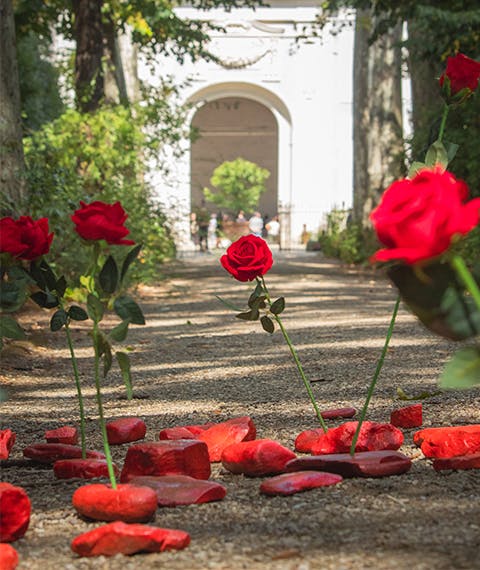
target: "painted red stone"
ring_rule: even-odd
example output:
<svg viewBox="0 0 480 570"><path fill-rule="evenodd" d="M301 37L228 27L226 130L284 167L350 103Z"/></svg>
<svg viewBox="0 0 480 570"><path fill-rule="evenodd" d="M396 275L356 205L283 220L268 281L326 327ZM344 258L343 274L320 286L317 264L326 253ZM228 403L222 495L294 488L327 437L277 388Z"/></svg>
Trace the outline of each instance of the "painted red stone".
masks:
<svg viewBox="0 0 480 570"><path fill-rule="evenodd" d="M267 495L280 495L285 496L320 487L334 485L344 480L341 476L336 474L317 471L300 471L291 473L285 473L263 481L260 487L260 492Z"/></svg>
<svg viewBox="0 0 480 570"><path fill-rule="evenodd" d="M433 459L433 466L436 471L447 470L459 470L476 469L480 469L480 453L474 453L474 454L462 456L440 459Z"/></svg>
<svg viewBox="0 0 480 570"><path fill-rule="evenodd" d="M16 434L9 429L0 430L0 460L4 460L8 459L11 450L15 442Z"/></svg>
<svg viewBox="0 0 480 570"><path fill-rule="evenodd" d="M320 455L298 458L289 462L285 467L285 471L290 472L309 470L315 470L326 471L332 473L336 473L345 477L381 477L405 473L411 468L412 462L408 457L398 451L386 450L380 451L356 452L353 457L348 453Z"/></svg>
<svg viewBox="0 0 480 570"><path fill-rule="evenodd" d="M161 442L137 444L133 445L128 449L121 475L121 481L124 483L136 476L187 475L199 479L209 479L211 471L207 445L203 442L192 440L165 440Z"/></svg>
<svg viewBox="0 0 480 570"><path fill-rule="evenodd" d="M55 443L44 443L42 444L34 444L23 449L23 453L24 457L28 458L40 463L51 464L60 459L67 459L82 458L82 451L81 447L67 444ZM95 451L87 450L86 454L88 458L101 459L105 459L105 455L103 453Z"/></svg>
<svg viewBox="0 0 480 570"><path fill-rule="evenodd" d="M198 504L221 500L226 496L227 491L224 486L216 482L197 479L184 475L168 475L156 477L142 476L131 479L130 484L141 486L147 486L153 489L157 495L158 505L162 507L173 507L183 505Z"/></svg>
<svg viewBox="0 0 480 570"><path fill-rule="evenodd" d="M108 472L107 461L103 459L65 459L56 461L53 465L53 469L55 476L59 479L70 479L75 478L90 479L98 477L107 477L109 476ZM119 470L117 466L113 465L115 476L119 476Z"/></svg>
<svg viewBox="0 0 480 570"><path fill-rule="evenodd" d="M420 447L425 456L431 458L450 458L474 454L480 452L480 425L476 424L475 425L442 427L434 428L427 428L414 433L413 438L415 444Z"/></svg>
<svg viewBox="0 0 480 570"><path fill-rule="evenodd" d="M127 524L117 521L94 529L76 537L71 543L71 547L74 552L84 557L101 556L112 556L118 554L130 555L140 552L161 552L167 550L180 550L188 546L190 542L189 534L181 530L160 528L138 524Z"/></svg>
<svg viewBox="0 0 480 570"><path fill-rule="evenodd" d="M244 416L225 421L214 425L206 430L203 431L197 436L200 441L204 441L207 445L209 453L210 462L217 462L221 461L222 452L227 447L232 444L241 442L254 440L256 436L256 428L254 423L249 416Z"/></svg>
<svg viewBox="0 0 480 570"><path fill-rule="evenodd" d="M315 443L324 432L322 428L317 428L315 429L302 431L295 439L295 450L299 452L307 453L311 453L313 444Z"/></svg>
<svg viewBox="0 0 480 570"><path fill-rule="evenodd" d="M26 492L23 488L7 483L0 483L0 542L12 542L24 536L28 528L30 520L31 508L30 500Z"/></svg>
<svg viewBox="0 0 480 570"><path fill-rule="evenodd" d="M395 426L401 428L409 428L420 427L423 422L423 407L421 403L418 403L395 410L391 411L391 416L390 423Z"/></svg>
<svg viewBox="0 0 480 570"><path fill-rule="evenodd" d="M157 497L155 492L148 487L140 487L127 484L119 484L115 490L108 484L92 484L79 487L72 496L72 503L77 512L86 518L103 521L114 521L119 520L125 522L146 522L154 518L157 507Z"/></svg>
<svg viewBox="0 0 480 570"><path fill-rule="evenodd" d="M146 432L146 425L144 421L139 418L133 417L126 418L122 418L108 422L106 426L108 442L111 444L120 444L132 442L144 439Z"/></svg>
<svg viewBox="0 0 480 570"><path fill-rule="evenodd" d="M362 425L356 447L356 452L387 450L396 450L402 445L404 438L403 433L397 428L392 425L366 421ZM317 440L312 446L311 453L317 455L349 452L353 438L358 422L347 422L335 428L329 429L327 433L322 433Z"/></svg>
<svg viewBox="0 0 480 570"><path fill-rule="evenodd" d="M9 544L4 543L0 543L0 568L3 570L13 570L17 567L19 560L18 554L16 550Z"/></svg>
<svg viewBox="0 0 480 570"><path fill-rule="evenodd" d="M162 429L159 433L159 440L193 439L201 433L216 424L210 422L210 423L194 425L180 426L169 428Z"/></svg>
<svg viewBox="0 0 480 570"><path fill-rule="evenodd" d="M45 438L48 443L60 443L72 445L76 445L78 442L78 431L76 427L70 426L65 426L51 430L47 430L45 433Z"/></svg>
<svg viewBox="0 0 480 570"><path fill-rule="evenodd" d="M352 407L344 407L346 408L341 408L329 410L321 411L321 416L327 420L331 419L346 418L350 418L355 416L357 410Z"/></svg>
<svg viewBox="0 0 480 570"><path fill-rule="evenodd" d="M229 472L251 476L260 476L272 474L282 473L286 464L297 456L294 452L275 441L267 439L259 439L261 440L246 441L230 445L224 451L222 455L222 464Z"/></svg>

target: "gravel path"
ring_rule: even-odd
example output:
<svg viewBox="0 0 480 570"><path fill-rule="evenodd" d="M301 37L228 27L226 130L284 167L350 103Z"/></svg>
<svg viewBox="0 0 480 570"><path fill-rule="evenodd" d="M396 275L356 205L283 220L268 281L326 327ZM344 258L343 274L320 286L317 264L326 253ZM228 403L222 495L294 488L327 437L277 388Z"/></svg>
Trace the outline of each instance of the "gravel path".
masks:
<svg viewBox="0 0 480 570"><path fill-rule="evenodd" d="M42 441L45 430L76 421L77 409L69 361L61 333L44 333L45 314L29 311L20 316L29 331L30 342L9 347L1 357L0 379L10 398L0 405L2 430L10 426L18 435L10 459L1 464L1 480L25 487L33 503L31 525L25 537L15 543L24 570L124 569L213 570L261 569L296 570L426 569L443 570L480 568L480 479L476 471L437 473L412 443L412 430L405 430L405 443L401 450L415 460L409 474L381 479L349 479L334 487L319 489L285 498L269 498L259 495L259 480L229 474L216 463L212 478L226 485L229 494L222 502L158 510L154 525L185 530L191 534L191 545L184 551L110 558L80 559L69 550L71 538L100 524L80 520L70 503L72 494L82 481L56 481L50 468L36 466L22 457L22 447ZM106 413L109 419L135 414L147 422L147 440L154 441L160 429L176 425L220 421L239 415L250 415L256 423L258 437L272 438L291 448L298 432L318 426L281 334L267 335L258 324L241 321L215 298L215 293L238 306L244 306L252 285L237 283L221 268L215 255L199 255L166 267L166 279L157 287L142 287L138 294L147 317L147 326L135 328L127 339L132 351L135 399L127 402L118 372L111 373L104 386ZM360 407L380 353L396 293L379 274L346 268L313 252L275 253L276 261L266 279L273 297L284 295L288 305L282 317L302 360L321 408ZM397 387L409 394L436 391L439 372L455 346L429 334L402 308L368 418L375 421L389 421L391 410L406 404L396 397ZM424 427L480 422L477 390L439 394L424 401ZM82 330L76 331L88 418L88 447L101 450L91 379L91 353ZM121 466L127 446L114 447L114 460Z"/></svg>

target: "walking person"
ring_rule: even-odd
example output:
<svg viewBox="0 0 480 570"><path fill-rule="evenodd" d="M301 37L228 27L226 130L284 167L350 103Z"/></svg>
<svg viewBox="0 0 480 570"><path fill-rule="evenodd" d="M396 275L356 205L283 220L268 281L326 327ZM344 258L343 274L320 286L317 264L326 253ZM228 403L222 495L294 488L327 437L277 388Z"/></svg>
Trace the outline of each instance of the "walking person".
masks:
<svg viewBox="0 0 480 570"><path fill-rule="evenodd" d="M257 210L249 220L249 228L251 233L259 237L262 237L262 232L264 225L264 223L261 214Z"/></svg>

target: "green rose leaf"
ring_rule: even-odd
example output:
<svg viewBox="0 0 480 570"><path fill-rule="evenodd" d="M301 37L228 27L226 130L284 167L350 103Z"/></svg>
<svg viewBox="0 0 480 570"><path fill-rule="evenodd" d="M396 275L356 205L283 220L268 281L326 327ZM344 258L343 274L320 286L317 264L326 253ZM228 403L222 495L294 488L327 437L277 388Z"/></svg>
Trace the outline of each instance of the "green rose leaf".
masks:
<svg viewBox="0 0 480 570"><path fill-rule="evenodd" d="M113 257L109 255L104 264L99 274L99 282L101 287L105 293L110 294L114 293L117 287L118 281L118 270L117 265Z"/></svg>
<svg viewBox="0 0 480 570"><path fill-rule="evenodd" d="M426 167L426 164L421 162L414 161L411 165L408 172L408 176L409 178L413 178L418 172Z"/></svg>
<svg viewBox="0 0 480 570"><path fill-rule="evenodd" d="M441 302L441 309L446 315L445 319L452 331L460 338L466 339L480 334L480 313L474 301L470 296L466 296L455 287L451 286L446 290Z"/></svg>
<svg viewBox="0 0 480 570"><path fill-rule="evenodd" d="M145 325L145 320L141 309L135 301L129 296L125 295L117 298L114 302L114 310L117 315L123 320L129 320L132 324Z"/></svg>
<svg viewBox="0 0 480 570"><path fill-rule="evenodd" d="M273 302L270 308L270 312L274 314L274 315L278 315L282 313L284 311L285 307L285 301L284 297L279 298Z"/></svg>
<svg viewBox="0 0 480 570"><path fill-rule="evenodd" d="M69 309L68 314L69 318L73 320L79 321L83 321L88 319L88 315L86 311L82 308L78 306L74 305L72 305Z"/></svg>
<svg viewBox="0 0 480 570"><path fill-rule="evenodd" d="M441 141L436 140L429 148L426 154L425 161L426 165L432 167L436 165L436 164L440 164L446 167L448 164L448 156L447 151L445 147Z"/></svg>
<svg viewBox="0 0 480 570"><path fill-rule="evenodd" d="M455 143L447 141L444 138L443 141L447 152L448 162L449 163L454 159L459 148L459 145Z"/></svg>
<svg viewBox="0 0 480 570"><path fill-rule="evenodd" d="M93 293L95 289L95 282L93 276L89 275L88 276L82 275L79 279L81 284L89 293Z"/></svg>
<svg viewBox="0 0 480 570"><path fill-rule="evenodd" d="M243 319L241 320L253 321L258 320L259 316L259 312L257 309L253 309L250 311L241 313L236 315L236 318Z"/></svg>
<svg viewBox="0 0 480 570"><path fill-rule="evenodd" d="M0 318L0 338L3 337L19 340L25 339L26 337L25 333L18 323L13 318L8 316L2 315Z"/></svg>
<svg viewBox="0 0 480 570"><path fill-rule="evenodd" d="M124 282L123 281L128 270L133 261L137 258L142 248L142 244L139 244L130 250L123 262L121 272L120 278L120 282Z"/></svg>
<svg viewBox="0 0 480 570"><path fill-rule="evenodd" d="M265 301L267 296L263 295L262 295L255 298L251 301L249 299L249 307L254 311L259 309L260 308L265 308L266 306Z"/></svg>
<svg viewBox="0 0 480 570"><path fill-rule="evenodd" d="M127 395L127 399L131 400L133 396L132 384L131 381L131 368L130 361L128 355L124 352L117 352L116 356L122 375L126 387Z"/></svg>
<svg viewBox="0 0 480 570"><path fill-rule="evenodd" d="M42 308L54 308L59 305L59 301L57 297L51 293L42 291L38 291L31 294L31 299Z"/></svg>
<svg viewBox="0 0 480 570"><path fill-rule="evenodd" d="M54 290L55 289L59 297L63 297L65 293L67 287L67 283L65 277L61 276L56 282L55 286Z"/></svg>
<svg viewBox="0 0 480 570"><path fill-rule="evenodd" d="M13 312L18 310L26 301L28 297L28 292L25 280L19 282L11 281L13 282L0 281L0 306L3 312Z"/></svg>
<svg viewBox="0 0 480 570"><path fill-rule="evenodd" d="M480 349L473 347L470 347L461 349L455 353L453 357L446 365L440 378L440 388L453 389L469 388L480 384Z"/></svg>
<svg viewBox="0 0 480 570"><path fill-rule="evenodd" d="M128 333L128 326L130 323L129 319L123 321L113 329L110 331L109 335L111 339L117 342L122 342L126 337Z"/></svg>
<svg viewBox="0 0 480 570"><path fill-rule="evenodd" d="M53 333L61 329L68 321L68 315L64 309L58 309L52 316L50 323L50 328Z"/></svg>
<svg viewBox="0 0 480 570"><path fill-rule="evenodd" d="M102 302L94 295L90 293L87 299L87 312L89 317L95 322L100 322L103 317L105 308Z"/></svg>
<svg viewBox="0 0 480 570"><path fill-rule="evenodd" d="M45 291L47 289L51 291L55 290L57 281L56 277L53 271L45 260L42 260L38 265L34 261L30 266L30 274L31 276L37 284L39 288Z"/></svg>
<svg viewBox="0 0 480 570"><path fill-rule="evenodd" d="M266 317L265 315L261 317L260 321L264 330L269 333L271 334L273 333L275 329L274 324L271 319L267 316Z"/></svg>

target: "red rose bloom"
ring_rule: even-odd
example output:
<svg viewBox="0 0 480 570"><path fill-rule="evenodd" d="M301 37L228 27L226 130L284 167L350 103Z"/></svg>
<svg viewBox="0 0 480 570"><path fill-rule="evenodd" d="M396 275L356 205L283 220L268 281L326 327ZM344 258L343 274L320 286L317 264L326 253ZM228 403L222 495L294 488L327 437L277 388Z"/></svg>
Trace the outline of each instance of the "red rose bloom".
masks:
<svg viewBox="0 0 480 570"><path fill-rule="evenodd" d="M14 257L30 261L48 253L53 239L53 233L49 233L49 223L47 218L42 218L35 221L29 216L21 216L18 220L8 217L0 218L0 253L10 253Z"/></svg>
<svg viewBox="0 0 480 570"><path fill-rule="evenodd" d="M413 264L438 256L449 248L454 236L468 234L480 221L480 197L466 202L468 195L468 186L462 181L457 179L449 172L437 167L432 170L424 169L412 179L406 179L394 182L383 194L381 202L370 215L379 240L387 247L376 252L372 257L372 261L382 261L397 260Z"/></svg>
<svg viewBox="0 0 480 570"><path fill-rule="evenodd" d="M480 75L480 63L460 53L455 56L448 58L447 63L446 70L440 78L439 83L443 87L445 80L448 78L450 85L450 95L454 96L463 89L468 88L471 92L475 91L478 86Z"/></svg>
<svg viewBox="0 0 480 570"><path fill-rule="evenodd" d="M80 201L81 208L75 211L71 218L75 225L75 230L84 240L104 240L108 243L114 245L133 245L135 241L122 239L130 233L128 229L123 225L128 217L120 203L109 204L99 201L95 201L89 204Z"/></svg>
<svg viewBox="0 0 480 570"><path fill-rule="evenodd" d="M225 254L220 259L222 266L238 280L244 282L251 281L257 277L265 275L271 267L273 263L272 253L267 244L262 238L252 235L248 235L240 238L229 246Z"/></svg>

